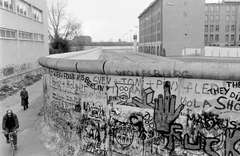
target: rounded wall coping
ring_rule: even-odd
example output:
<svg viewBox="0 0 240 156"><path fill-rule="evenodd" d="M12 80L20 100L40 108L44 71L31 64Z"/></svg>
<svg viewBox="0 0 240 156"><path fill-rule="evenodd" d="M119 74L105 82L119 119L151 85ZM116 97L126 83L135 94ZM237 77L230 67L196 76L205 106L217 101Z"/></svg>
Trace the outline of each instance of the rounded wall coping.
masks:
<svg viewBox="0 0 240 156"><path fill-rule="evenodd" d="M240 64L236 63L224 63L202 62L187 62L163 60L159 61L149 62L140 62L115 60L78 60L63 58L57 58L43 57L39 59L39 64L45 67L57 70L64 71L84 73L106 74L108 75L131 76L161 77L184 78L204 79L223 80L240 81Z"/></svg>

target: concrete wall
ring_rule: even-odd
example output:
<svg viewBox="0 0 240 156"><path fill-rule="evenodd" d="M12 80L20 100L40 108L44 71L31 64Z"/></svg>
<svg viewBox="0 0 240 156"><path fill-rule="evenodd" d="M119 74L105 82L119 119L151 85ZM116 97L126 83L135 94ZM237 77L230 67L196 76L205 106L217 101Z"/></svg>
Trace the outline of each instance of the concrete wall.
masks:
<svg viewBox="0 0 240 156"><path fill-rule="evenodd" d="M76 60L71 60L60 58L49 58L44 57L38 61L43 67L44 108L45 112L44 118L47 125L52 125L54 132L49 134L49 129L44 129L48 141L44 144L49 150L54 151L60 155L83 156L155 156L159 155L170 156L203 156L207 155L216 156L227 156L231 155L236 156L240 154L240 123L239 117L240 107L239 83L240 74L230 69L239 69L239 64L233 64L193 63L188 64L177 62L162 62L148 63L95 60L96 61ZM208 72L205 72L206 66L208 66ZM198 70L200 65L203 70Z"/></svg>

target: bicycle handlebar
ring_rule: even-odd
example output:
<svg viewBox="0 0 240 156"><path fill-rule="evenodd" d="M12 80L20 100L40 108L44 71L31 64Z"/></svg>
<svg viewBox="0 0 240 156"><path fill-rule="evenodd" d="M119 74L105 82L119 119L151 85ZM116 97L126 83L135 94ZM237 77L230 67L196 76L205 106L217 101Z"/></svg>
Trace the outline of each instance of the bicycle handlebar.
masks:
<svg viewBox="0 0 240 156"><path fill-rule="evenodd" d="M16 133L21 130L18 129L13 132L9 132L9 134L10 134ZM6 133L4 130L2 133Z"/></svg>

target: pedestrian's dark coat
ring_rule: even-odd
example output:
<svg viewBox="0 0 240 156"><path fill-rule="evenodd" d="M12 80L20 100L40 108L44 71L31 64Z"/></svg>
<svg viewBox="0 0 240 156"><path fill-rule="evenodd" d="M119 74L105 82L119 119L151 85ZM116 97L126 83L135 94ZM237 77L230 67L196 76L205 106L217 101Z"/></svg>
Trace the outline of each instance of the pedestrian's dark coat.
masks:
<svg viewBox="0 0 240 156"><path fill-rule="evenodd" d="M5 128L12 129L13 131L19 128L19 124L18 119L16 114L12 113L11 117L8 116L8 114L5 114L3 118L2 125L2 129L5 130L7 129Z"/></svg>
<svg viewBox="0 0 240 156"><path fill-rule="evenodd" d="M26 90L22 90L20 93L21 99L21 106L28 105L29 101L28 103L28 92Z"/></svg>

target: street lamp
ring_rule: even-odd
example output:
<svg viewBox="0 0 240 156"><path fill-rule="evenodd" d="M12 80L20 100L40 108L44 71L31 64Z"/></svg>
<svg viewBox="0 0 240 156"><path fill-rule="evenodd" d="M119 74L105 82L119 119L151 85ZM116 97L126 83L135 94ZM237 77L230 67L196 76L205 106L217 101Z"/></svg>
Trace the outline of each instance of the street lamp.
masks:
<svg viewBox="0 0 240 156"><path fill-rule="evenodd" d="M123 50L123 39L121 39L125 36L124 35L120 37L120 39L121 43L120 41L121 50Z"/></svg>
<svg viewBox="0 0 240 156"><path fill-rule="evenodd" d="M128 43L128 34L127 33L125 34L126 40L126 48L125 49L127 53L128 49L127 50Z"/></svg>
<svg viewBox="0 0 240 156"><path fill-rule="evenodd" d="M138 47L137 40L137 36L138 36L136 32L133 38L134 42L133 40L134 43L133 44L134 49L133 47L134 50L133 50L136 54L138 51ZM134 27L138 29L138 26L136 26ZM135 35L136 35L136 36L135 37Z"/></svg>
<svg viewBox="0 0 240 156"><path fill-rule="evenodd" d="M130 47L130 52L132 52L131 39L132 35L131 31L132 33L132 30L128 30L130 31L130 45L129 49Z"/></svg>

